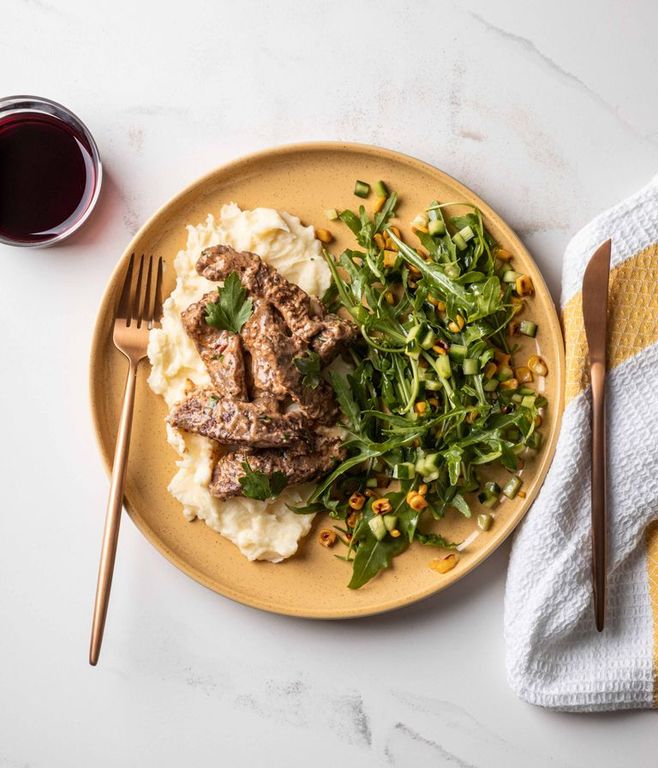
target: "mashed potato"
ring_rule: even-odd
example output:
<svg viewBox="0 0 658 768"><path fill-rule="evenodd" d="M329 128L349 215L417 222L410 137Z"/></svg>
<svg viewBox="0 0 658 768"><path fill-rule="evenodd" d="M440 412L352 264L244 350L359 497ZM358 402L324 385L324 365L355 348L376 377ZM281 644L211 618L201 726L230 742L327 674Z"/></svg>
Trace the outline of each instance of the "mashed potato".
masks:
<svg viewBox="0 0 658 768"><path fill-rule="evenodd" d="M242 210L233 202L222 207L218 220L209 214L204 224L189 227L186 248L175 257L176 287L165 302L161 329L151 331L148 352L152 368L148 383L155 393L163 396L169 408L184 397L188 378L197 386L209 385L208 374L192 342L184 331L180 315L181 311L210 291L216 290L217 285L198 275L194 267L203 249L215 244L227 244L239 250L252 251L310 294L320 296L330 284L331 276L321 254L321 245L315 238L314 227L304 227L298 218L272 209ZM167 439L179 456L176 472L167 489L183 506L183 514L189 521L199 517L210 527L233 542L249 560L280 561L296 553L300 538L309 532L313 515L301 515L291 512L286 505L300 503L308 493L309 486L288 487L277 499L265 502L239 497L223 502L210 496L207 487L212 471L212 443L207 438L182 432L167 424Z"/></svg>

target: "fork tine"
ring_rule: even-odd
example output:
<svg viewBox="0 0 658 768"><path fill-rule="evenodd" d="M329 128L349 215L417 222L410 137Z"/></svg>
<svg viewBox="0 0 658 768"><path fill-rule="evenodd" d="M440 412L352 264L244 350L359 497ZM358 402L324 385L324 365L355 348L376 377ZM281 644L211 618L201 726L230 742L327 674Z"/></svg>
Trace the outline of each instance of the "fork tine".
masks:
<svg viewBox="0 0 658 768"><path fill-rule="evenodd" d="M132 312L131 319L136 321L137 328L139 327L141 319L140 310L141 309L140 305L142 280L143 274L144 257L143 254L140 258L137 280L132 297ZM128 325L131 324L129 320Z"/></svg>
<svg viewBox="0 0 658 768"><path fill-rule="evenodd" d="M151 314L151 293L152 267L153 257L149 255L148 267L145 287L143 293L139 322L138 326L141 327L142 322L148 325Z"/></svg>
<svg viewBox="0 0 658 768"><path fill-rule="evenodd" d="M154 298L153 309L151 320L151 327L155 324L159 324L161 320L163 311L162 306L162 291L163 269L164 264L161 256L158 259Z"/></svg>
<svg viewBox="0 0 658 768"><path fill-rule="evenodd" d="M134 260L134 252L130 257L128 267L125 274L124 281L119 302L117 307L116 314L117 317L126 319L129 324L130 320L130 298Z"/></svg>

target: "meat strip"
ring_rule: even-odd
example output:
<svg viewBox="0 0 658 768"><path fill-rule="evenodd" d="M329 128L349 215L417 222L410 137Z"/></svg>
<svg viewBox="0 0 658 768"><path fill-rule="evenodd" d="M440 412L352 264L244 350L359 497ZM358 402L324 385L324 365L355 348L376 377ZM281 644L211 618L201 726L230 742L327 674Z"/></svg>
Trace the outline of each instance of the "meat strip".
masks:
<svg viewBox="0 0 658 768"><path fill-rule="evenodd" d="M262 300L256 300L256 309L242 328L241 335L245 348L251 356L252 388L257 397L270 396L280 400L289 397L301 406L308 418L324 425L335 424L338 414L332 388L323 380L314 388L304 385L302 375L294 364L295 358L303 354L302 345L297 338L286 333L286 327L281 316L271 305Z"/></svg>
<svg viewBox="0 0 658 768"><path fill-rule="evenodd" d="M264 263L258 255L248 252L238 252L229 246L219 245L205 249L196 264L197 271L209 280L218 281L226 279L231 272L238 272L243 285L252 296L264 299L278 310L291 332L309 344L311 348L318 353L325 363L338 353L339 347L355 337L356 327L351 323L333 314L325 315L321 306L313 307L309 294L287 280L274 268Z"/></svg>
<svg viewBox="0 0 658 768"><path fill-rule="evenodd" d="M194 343L200 356L206 367L213 385L224 397L239 400L247 400L248 396L246 382L244 360L239 336L228 331L216 329L205 322L207 304L217 300L217 294L212 292L207 294L198 302L191 305L181 313L182 322L187 333Z"/></svg>
<svg viewBox="0 0 658 768"><path fill-rule="evenodd" d="M308 419L301 410L288 413L278 413L271 410L267 402L257 401L250 403L221 399L220 395L212 390L205 389L195 391L182 401L174 406L168 418L172 425L186 431L203 435L225 446L266 448L281 447L300 440L308 442L310 438Z"/></svg>
<svg viewBox="0 0 658 768"><path fill-rule="evenodd" d="M226 455L218 460L209 487L210 494L222 500L243 494L239 479L244 476L243 462L248 461L252 470L262 472L269 475L276 471L282 472L286 475L289 485L311 481L327 473L337 461L341 460L344 454L339 437L316 436L311 453L306 444L300 443L292 445L281 450L265 450L252 452L240 450Z"/></svg>
<svg viewBox="0 0 658 768"><path fill-rule="evenodd" d="M299 373L293 362L294 358L301 353L302 345L296 338L286 334L286 328L276 310L265 301L256 300L254 311L243 327L240 334L245 348L251 356L252 385L255 393L268 393L279 399L283 398L300 385Z"/></svg>

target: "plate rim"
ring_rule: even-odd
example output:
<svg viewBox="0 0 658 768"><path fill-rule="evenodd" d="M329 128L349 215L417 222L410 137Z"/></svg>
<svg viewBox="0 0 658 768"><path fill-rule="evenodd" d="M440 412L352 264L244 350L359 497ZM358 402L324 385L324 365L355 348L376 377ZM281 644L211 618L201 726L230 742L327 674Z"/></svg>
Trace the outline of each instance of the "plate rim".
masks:
<svg viewBox="0 0 658 768"><path fill-rule="evenodd" d="M106 473L111 474L113 455L105 449L98 404L95 394L98 384L96 373L104 342L103 334L108 320L102 310L126 260L144 234L168 209L215 177L232 173L244 166L274 157L309 152L341 151L367 154L406 164L423 172L446 179L484 212L487 218L493 219L518 251L523 253L535 267L540 282L539 289L548 298L550 332L557 342L558 366L552 373L558 377L556 389L557 401L551 408L556 411L555 426L542 452L533 490L516 513L512 521L489 546L476 553L465 568L447 574L431 588L407 598L397 598L378 607L310 610L289 608L273 605L264 598L245 596L230 587L219 588L217 584L172 551L157 535L134 508L128 498L124 498L124 506L131 520L150 544L167 560L187 576L213 592L240 604L275 614L307 619L340 620L378 615L412 605L445 590L469 574L500 547L518 527L528 513L544 483L555 456L564 413L566 367L563 335L557 308L539 267L519 237L496 210L471 189L442 169L408 154L367 143L335 141L309 141L279 145L239 156L214 168L190 182L156 209L143 223L124 249L107 280L100 299L92 333L88 375L88 396L95 438Z"/></svg>

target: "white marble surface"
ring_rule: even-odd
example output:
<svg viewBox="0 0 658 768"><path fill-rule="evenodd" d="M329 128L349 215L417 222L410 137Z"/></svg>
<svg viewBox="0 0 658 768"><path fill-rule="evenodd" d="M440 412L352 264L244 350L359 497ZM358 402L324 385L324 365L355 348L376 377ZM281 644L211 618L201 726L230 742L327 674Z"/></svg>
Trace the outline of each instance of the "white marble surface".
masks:
<svg viewBox="0 0 658 768"><path fill-rule="evenodd" d="M653 765L658 744L652 712L578 716L547 713L518 701L505 683L501 624L507 547L447 593L395 614L347 623L304 622L263 614L220 598L181 575L149 546L128 520L123 527L106 641L99 669L86 664L89 624L107 482L96 452L87 406L87 361L92 323L102 289L121 250L144 218L185 184L211 167L252 150L299 140L334 139L374 142L418 156L441 167L478 191L516 227L542 267L557 297L562 250L570 235L596 212L639 187L658 170L658 93L656 89L658 6L649 0L534 3L504 0L457 3L392 1L150 3L13 0L3 4L0 46L0 94L36 93L60 100L79 113L97 137L108 174L99 209L87 227L67 245L39 252L1 248L0 317L2 323L3 505L0 527L0 763L3 768L60 768L132 766L353 766L572 766Z"/></svg>

